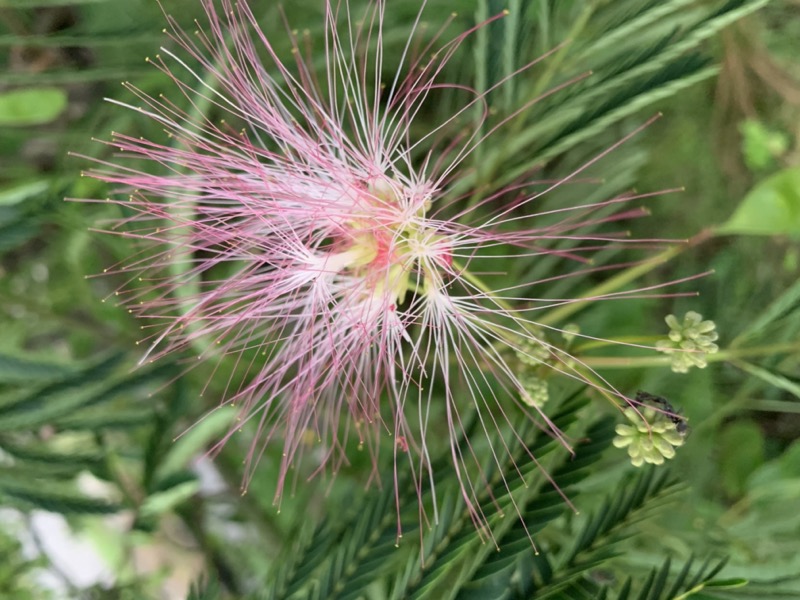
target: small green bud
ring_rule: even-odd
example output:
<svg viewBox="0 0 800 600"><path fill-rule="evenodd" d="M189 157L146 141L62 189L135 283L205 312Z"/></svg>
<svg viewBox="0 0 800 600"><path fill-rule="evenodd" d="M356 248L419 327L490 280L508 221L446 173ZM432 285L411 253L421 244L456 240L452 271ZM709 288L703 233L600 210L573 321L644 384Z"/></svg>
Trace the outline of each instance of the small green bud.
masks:
<svg viewBox="0 0 800 600"><path fill-rule="evenodd" d="M638 412L630 407L622 411L631 424L618 424L615 430L617 434L612 443L616 448L627 448L633 466L639 467L646 463L659 465L675 456L675 448L684 444L684 437L676 429L676 424L651 407L644 407Z"/></svg>
<svg viewBox="0 0 800 600"><path fill-rule="evenodd" d="M562 336L567 345L570 346L575 339L576 335L580 333L580 328L576 323L571 323L564 326L562 330Z"/></svg>
<svg viewBox="0 0 800 600"><path fill-rule="evenodd" d="M523 402L529 406L540 408L549 400L549 394L548 383L543 379L529 374L520 376L519 380L522 387L521 392L521 398Z"/></svg>
<svg viewBox="0 0 800 600"><path fill-rule="evenodd" d="M707 356L717 352L720 348L714 343L718 338L715 322L708 320L703 320L701 314L689 310L681 323L673 314L668 315L665 320L670 329L667 340L661 340L656 343L656 349L670 355L672 359L671 364L672 371L678 373L687 373L691 367L703 368L707 366Z"/></svg>
<svg viewBox="0 0 800 600"><path fill-rule="evenodd" d="M547 361L551 356L551 352L545 344L538 342L534 340L526 339L516 351L517 357L522 364L530 366L538 366Z"/></svg>

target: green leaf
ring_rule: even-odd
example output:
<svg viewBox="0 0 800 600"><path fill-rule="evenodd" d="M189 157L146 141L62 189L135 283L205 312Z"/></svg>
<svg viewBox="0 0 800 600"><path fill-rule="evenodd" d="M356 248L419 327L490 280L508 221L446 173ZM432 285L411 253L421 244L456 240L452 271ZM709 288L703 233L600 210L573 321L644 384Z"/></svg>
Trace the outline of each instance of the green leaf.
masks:
<svg viewBox="0 0 800 600"><path fill-rule="evenodd" d="M727 579L716 580L705 583L705 587L725 588L726 589L738 588L746 586L749 583L747 579L743 578L729 578Z"/></svg>
<svg viewBox="0 0 800 600"><path fill-rule="evenodd" d="M796 441L780 456L762 465L747 481L748 492L751 497L772 495L781 498L791 488L792 482L800 482L800 441Z"/></svg>
<svg viewBox="0 0 800 600"><path fill-rule="evenodd" d="M96 468L104 463L104 455L100 452L91 448L62 448L52 445L50 447L37 441L35 442L21 443L0 437L0 450L20 461L24 461L28 464L33 463L40 463L48 465L67 464L75 469Z"/></svg>
<svg viewBox="0 0 800 600"><path fill-rule="evenodd" d="M742 421L732 423L726 426L720 436L721 478L723 487L728 495L732 497L738 497L744 492L748 477L764 463L764 439L760 428L754 422Z"/></svg>
<svg viewBox="0 0 800 600"><path fill-rule="evenodd" d="M51 87L21 89L0 93L0 126L28 126L45 124L51 122L57 118L67 106L67 96L65 91L59 88Z"/></svg>
<svg viewBox="0 0 800 600"><path fill-rule="evenodd" d="M800 279L781 294L778 298L772 301L757 318L749 323L745 330L740 333L732 345L738 345L742 340L753 337L763 333L766 328L777 320L791 311L795 310L800 304Z"/></svg>
<svg viewBox="0 0 800 600"><path fill-rule="evenodd" d="M0 206L9 206L18 204L27 200L38 196L48 190L50 185L48 181L44 180L33 180L7 188L0 190Z"/></svg>
<svg viewBox="0 0 800 600"><path fill-rule="evenodd" d="M740 125L739 129L743 139L742 150L748 168L752 171L756 171L768 168L775 164L775 160L785 154L789 147L790 141L789 136L784 132L771 129L757 120L746 120Z"/></svg>
<svg viewBox="0 0 800 600"><path fill-rule="evenodd" d="M146 517L156 516L164 513L172 509L193 496L200 490L200 482L197 480L186 481L164 491L155 493L147 497L140 507L139 512L141 516Z"/></svg>
<svg viewBox="0 0 800 600"><path fill-rule="evenodd" d="M474 587L482 587L487 578L509 576L507 568L521 556L529 556L533 551L530 537L548 522L568 510L567 505L549 480L541 475L542 468L557 475L557 485L566 487L585 476L582 455L563 468L557 466L564 458L563 448L548 435L538 430L530 431L527 424L517 428L520 440L525 440L524 444L513 443L508 446L509 455L506 461L485 478L492 487L480 495L480 511L487 518L496 540L508 542L508 552L497 553L495 544L485 544L476 530L458 485L450 489L453 498L442 500L438 524L423 539L424 552L410 556L406 575L393 590L393 598L424 598L428 599L452 597L474 576ZM580 389L560 405L558 411L551 416L556 428L566 432L578 419L577 414L588 401ZM514 514L522 510L522 520L531 527L527 529ZM525 461L526 448L537 461ZM488 585L492 589L495 583L489 580Z"/></svg>
<svg viewBox="0 0 800 600"><path fill-rule="evenodd" d="M209 441L217 439L221 433L229 430L237 411L230 407L223 407L209 414L176 440L169 452L160 464L156 470L156 480L162 479L179 470L184 468L193 457L204 450Z"/></svg>
<svg viewBox="0 0 800 600"><path fill-rule="evenodd" d="M154 410L152 406L140 406L128 408L109 410L107 406L101 406L78 410L71 414L53 419L50 423L59 429L83 430L124 429L140 426L152 420Z"/></svg>
<svg viewBox="0 0 800 600"><path fill-rule="evenodd" d="M212 574L207 576L207 577L193 583L186 600L221 600L223 597L219 582L214 578Z"/></svg>
<svg viewBox="0 0 800 600"><path fill-rule="evenodd" d="M74 370L64 365L23 357L0 354L0 383L23 383L27 384L44 383L59 379L70 374Z"/></svg>
<svg viewBox="0 0 800 600"><path fill-rule="evenodd" d="M112 356L64 379L4 401L0 405L0 431L15 431L21 429L30 429L68 418L80 410L106 403L122 395L144 387L161 378L165 372L169 372L170 365L162 365L146 370L138 370L121 378L113 376L114 369L120 364L122 356Z"/></svg>
<svg viewBox="0 0 800 600"><path fill-rule="evenodd" d="M792 394L796 397L800 399L800 384L783 374L751 363L736 360L731 362L736 366L767 383Z"/></svg>
<svg viewBox="0 0 800 600"><path fill-rule="evenodd" d="M786 169L757 184L745 197L730 219L718 228L718 232L722 234L771 235L800 235L800 167Z"/></svg>
<svg viewBox="0 0 800 600"><path fill-rule="evenodd" d="M47 481L22 479L15 468L11 473L0 473L0 497L6 502L25 508L36 508L66 514L106 514L116 512L122 508L118 505L94 498L89 498L81 494L71 486L56 483L51 480Z"/></svg>
<svg viewBox="0 0 800 600"><path fill-rule="evenodd" d="M39 225L32 219L30 220L22 220L11 223L5 226L0 227L0 252L15 249L28 241L39 232Z"/></svg>

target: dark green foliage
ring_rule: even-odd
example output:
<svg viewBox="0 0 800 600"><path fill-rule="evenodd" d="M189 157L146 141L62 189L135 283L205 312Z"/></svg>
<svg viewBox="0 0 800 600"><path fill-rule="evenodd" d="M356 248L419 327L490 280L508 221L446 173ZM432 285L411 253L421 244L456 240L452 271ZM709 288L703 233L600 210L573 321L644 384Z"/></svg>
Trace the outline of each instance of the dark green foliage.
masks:
<svg viewBox="0 0 800 600"><path fill-rule="evenodd" d="M542 479L538 485L525 487L522 478L497 481L494 488L484 496L479 509L496 516L491 519L495 543L482 539L487 534L474 528L453 475L443 475L438 523L420 539L407 538L395 549L394 493L368 496L345 525L335 525L336 519L323 520L316 533L280 561L268 598L369 598L382 596L378 590L391 588L391 598L456 598L460 600L544 598L573 599L602 597L647 600L674 598L681 593L705 586L732 587L743 582L715 580L725 561L694 568L691 559L674 575L669 560L636 578L629 577L615 585L601 581L615 571L615 561L624 555L624 545L635 534L638 523L656 510L677 487L667 472L650 469L638 471L589 518L572 516L562 494L579 505L581 482L590 475L613 437L613 423L602 419L587 429L572 455L544 440L545 434L534 434L530 442L540 460L555 452L561 457L551 470L552 482ZM585 405L577 394L559 410L555 420L565 428ZM563 529L565 519L573 524L565 530L571 541L561 545L548 535L549 528ZM400 496L404 502L415 500L412 487ZM513 495L521 515L515 514L509 500ZM500 469L508 474L514 471L509 464ZM496 502L503 508L504 517L497 511ZM526 474L536 474L535 467Z"/></svg>
<svg viewBox="0 0 800 600"><path fill-rule="evenodd" d="M46 565L42 560L30 560L24 556L20 542L13 537L15 533L9 525L5 525L0 532L0 597L16 600L46 600L52 596L45 590L36 585L35 580L37 569Z"/></svg>
<svg viewBox="0 0 800 600"><path fill-rule="evenodd" d="M0 471L0 496L3 500L4 504L25 509L38 509L67 514L102 514L116 512L122 507L118 504L87 497L70 485L60 485L52 480L47 480L42 478L21 480L18 469L11 473Z"/></svg>
<svg viewBox="0 0 800 600"><path fill-rule="evenodd" d="M63 378L71 372L70 367L65 365L39 361L31 358L20 356L0 355L0 384L15 383L30 383L36 381L40 382Z"/></svg>
<svg viewBox="0 0 800 600"><path fill-rule="evenodd" d="M522 32L531 28L551 40L551 47L560 41L566 44L554 57L533 70L532 77L515 82L517 104L523 104L545 92L553 85L579 77L585 78L553 96L535 104L513 121L514 136L491 153L481 154L480 182L499 187L515 180L538 165L608 131L611 126L655 103L715 74L716 70L697 49L700 44L726 26L765 5L768 0L696 3L688 10L686 0L659 3L625 2L580 2L580 10L536 10L534 2L518 16L512 14L507 17L507 28ZM520 49L518 61L504 70L506 75L522 67L530 53ZM476 64L491 65L489 53L493 43L490 39ZM487 31L503 37L509 33L496 27Z"/></svg>
<svg viewBox="0 0 800 600"><path fill-rule="evenodd" d="M25 508L38 508L65 513L108 513L120 509L118 503L86 497L71 482L80 472L87 471L103 479L109 478L107 450L102 444L93 443L91 436L75 432L74 422L86 416L86 412L102 407L107 411L107 405L120 399L160 377L159 370L141 373L119 375L123 357L116 355L97 362L69 367L57 367L48 372L47 364L28 360L18 364L30 375L22 384L6 392L0 399L0 448L10 459L0 474L0 494L7 503ZM101 419L93 430L99 434L105 426ZM64 425L61 420L66 417L73 420L73 425ZM50 430L46 435L40 434L44 430Z"/></svg>
<svg viewBox="0 0 800 600"><path fill-rule="evenodd" d="M214 579L205 579L205 580L192 584L191 588L186 600L218 600L222 598L222 591L219 582Z"/></svg>
<svg viewBox="0 0 800 600"><path fill-rule="evenodd" d="M521 445L512 446L508 463L500 466L491 490L486 490L479 508L490 519L498 548L480 539L487 533L476 530L454 475L441 474L437 488L439 500L438 523L416 543L413 536L406 535L400 547L396 548L396 518L392 488L375 498L368 498L334 541L329 533L336 527L328 520L314 536L313 548L325 549L325 565L318 571L315 564L321 562L305 551L282 564L303 565L290 576L279 575L284 592L273 597L290 597L293 592L307 591L295 597L322 598L358 598L373 583L383 581L381 588L394 578L392 598L438 598L461 590L464 598L486 590L507 587L521 561L534 552L533 540L548 522L561 516L568 508L552 483L541 477L537 466L531 462L521 470L521 477L512 475L525 454ZM567 496L608 444L612 432L606 420L586 431L587 443L577 446L574 456L559 449L564 461L552 473L554 481ZM528 447L540 461L559 448L545 433L523 429L522 437L528 436ZM554 420L562 429L568 429L585 403L578 394L554 415ZM401 501L407 519L416 517L414 486L410 486L401 495ZM523 517L518 517L511 502L512 496ZM387 569L393 565L397 576L391 576ZM540 480L539 484L528 485L526 481Z"/></svg>

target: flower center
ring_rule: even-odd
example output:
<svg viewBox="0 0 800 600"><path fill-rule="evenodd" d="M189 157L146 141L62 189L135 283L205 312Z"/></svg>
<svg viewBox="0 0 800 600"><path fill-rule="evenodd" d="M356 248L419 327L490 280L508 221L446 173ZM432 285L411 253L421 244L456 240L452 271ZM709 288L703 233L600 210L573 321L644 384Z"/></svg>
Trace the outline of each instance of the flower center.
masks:
<svg viewBox="0 0 800 600"><path fill-rule="evenodd" d="M342 251L329 255L327 265L338 272L342 272L360 279L366 293L373 298L380 298L395 305L404 302L407 292L426 288L430 279L441 281L441 275L433 272L431 258L450 264L449 252L443 251L442 236L436 235L425 215L430 203L424 196L418 202L410 202L405 198L414 198L410 192L406 197L398 192L403 188L385 179L375 179L357 199L357 205L360 216L347 224L342 233Z"/></svg>

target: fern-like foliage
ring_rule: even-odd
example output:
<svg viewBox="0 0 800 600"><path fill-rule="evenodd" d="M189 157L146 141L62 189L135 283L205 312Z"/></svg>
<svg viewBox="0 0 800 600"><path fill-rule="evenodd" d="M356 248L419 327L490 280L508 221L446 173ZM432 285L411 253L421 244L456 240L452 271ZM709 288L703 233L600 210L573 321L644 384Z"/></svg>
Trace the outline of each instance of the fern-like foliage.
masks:
<svg viewBox="0 0 800 600"><path fill-rule="evenodd" d="M437 523L420 536L409 535L396 547L396 518L393 490L366 496L353 515L343 523L330 517L280 560L265 598L276 599L356 599L360 598L488 600L538 598L577 599L583 598L658 599L676 598L703 589L721 589L743 584L741 580L715 580L725 562L708 562L696 569L692 558L675 574L670 559L637 577L617 578L614 574L623 569L624 544L629 543L639 523L676 493L680 485L664 470L650 469L638 470L590 516L576 516L565 498L579 507L583 482L592 475L614 435L613 419L601 419L584 428L579 417L587 402L580 392L565 400L554 416L555 423L581 440L570 454L539 430L523 429L526 445L551 474L547 479L536 464L519 465L525 447L512 447L508 462L499 466L482 498L480 509L490 518L492 537L474 527L452 474L443 473ZM417 488L410 484L401 494L402 502L414 502ZM409 521L418 516L415 509L401 513Z"/></svg>
<svg viewBox="0 0 800 600"><path fill-rule="evenodd" d="M566 462L574 464L576 472L582 467L584 456L581 447L576 448L575 460L546 433L536 430L527 432L528 450L537 457L538 465L530 461L521 464L526 451L519 443L516 456L512 455L497 475L492 488L485 498L481 509L488 517L493 529L493 540L483 540L470 521L465 507L454 513L451 519L441 519L438 525L423 541L423 550L427 547L432 548L428 556L423 552L414 552L408 562L409 577L394 588L393 597L434 598L447 596L447 590L457 589L475 579L483 579L507 567L508 560L503 554L504 541L508 541L509 546L533 551L535 537L548 520L561 514L567 505L554 486L562 486L557 477L561 474L565 476L564 484L569 485L569 474L562 471ZM562 431L572 431L578 424L578 411L586 406L586 398L579 393L568 399L553 416L553 420ZM525 512L529 502L543 494L543 502L554 501L560 506L557 512L537 511L538 520ZM542 475L543 467L553 473L554 482ZM561 488L561 494L569 495L569 488ZM523 516L518 519L517 510Z"/></svg>
<svg viewBox="0 0 800 600"><path fill-rule="evenodd" d="M764 6L769 0L729 0L698 3L692 1L642 2L638 0L580 2L543 0L537 2L515 3L502 23L480 30L474 62L480 89L485 89L518 71L530 57L558 48L555 54L533 69L503 85L502 98L496 98L494 104L499 119L514 115L512 135L504 136L502 142L484 150L479 157L478 186L502 187L537 166L609 131L609 127L713 75L718 71L701 48L702 43L730 24ZM499 8L490 0L480 0L478 15L484 15ZM563 90L551 96L547 91L570 82ZM497 60L499 48L504 48L502 61ZM476 185L475 181L463 180L460 185ZM530 107L531 101L543 97Z"/></svg>
<svg viewBox="0 0 800 600"><path fill-rule="evenodd" d="M110 479L108 449L97 435L101 431L138 426L152 418L153 407L139 404L131 393L163 378L168 368L164 366L139 373L119 372L124 368L122 355L114 355L86 365L48 367L52 364L28 358L13 361L19 370L11 377L0 395L0 448L5 458L0 469L0 496L5 504L25 508L37 508L65 513L102 513L117 511L121 505L86 497L75 488L73 481L78 474L87 471L102 479Z"/></svg>

